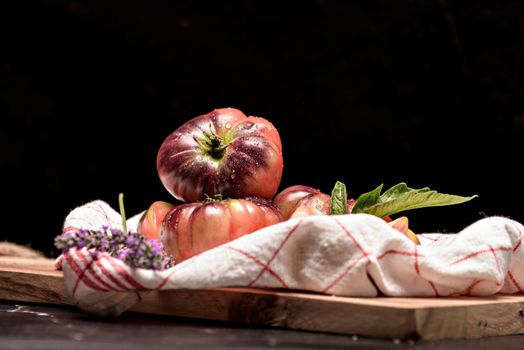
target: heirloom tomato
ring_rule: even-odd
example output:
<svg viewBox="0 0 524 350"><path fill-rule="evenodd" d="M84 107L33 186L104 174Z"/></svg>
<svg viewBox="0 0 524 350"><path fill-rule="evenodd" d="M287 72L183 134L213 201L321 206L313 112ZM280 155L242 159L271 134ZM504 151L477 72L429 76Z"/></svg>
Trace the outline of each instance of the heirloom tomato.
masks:
<svg viewBox="0 0 524 350"><path fill-rule="evenodd" d="M281 213L284 220L294 217L314 215L329 215L330 213L331 197L317 189L308 186L300 185L296 185L285 188L274 197L273 203ZM350 213L355 201L352 199L347 200L347 213Z"/></svg>
<svg viewBox="0 0 524 350"><path fill-rule="evenodd" d="M166 215L174 206L173 204L163 201L154 201L150 206L139 219L139 222L137 227L137 231L146 237L151 238L158 239L158 232L161 224L163 220Z"/></svg>
<svg viewBox="0 0 524 350"><path fill-rule="evenodd" d="M279 211L268 201L252 197L242 199L211 200L177 205L166 215L160 227L159 238L167 252L178 262L182 261L200 253L265 227L282 221L282 217Z"/></svg>
<svg viewBox="0 0 524 350"><path fill-rule="evenodd" d="M221 193L224 197L241 198L253 196L270 200L275 194L280 184L283 168L282 146L278 131L269 120L259 117L247 116L238 109L230 108L222 108L194 118L185 123L167 137L160 147L157 157L157 169L161 182L174 197L185 202L195 202Z"/></svg>

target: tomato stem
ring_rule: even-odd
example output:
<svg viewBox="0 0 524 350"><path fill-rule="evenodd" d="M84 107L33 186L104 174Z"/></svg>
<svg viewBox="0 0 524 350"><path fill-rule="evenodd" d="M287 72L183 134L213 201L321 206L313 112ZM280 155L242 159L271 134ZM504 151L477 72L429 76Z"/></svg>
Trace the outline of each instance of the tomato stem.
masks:
<svg viewBox="0 0 524 350"><path fill-rule="evenodd" d="M222 159L224 155L225 151L227 147L218 136L213 133L210 133L212 134L208 136L207 145L208 147L207 152L210 156L216 159Z"/></svg>
<svg viewBox="0 0 524 350"><path fill-rule="evenodd" d="M229 144L223 142L223 140L212 131L208 132L204 132L204 137L202 138L192 137L203 149L205 154L209 155L214 159L218 160L222 159Z"/></svg>

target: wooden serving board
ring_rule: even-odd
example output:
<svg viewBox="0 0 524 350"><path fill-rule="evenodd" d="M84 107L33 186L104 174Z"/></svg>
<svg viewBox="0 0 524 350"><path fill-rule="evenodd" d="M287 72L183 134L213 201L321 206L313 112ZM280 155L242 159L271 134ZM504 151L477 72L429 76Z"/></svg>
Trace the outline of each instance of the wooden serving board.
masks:
<svg viewBox="0 0 524 350"><path fill-rule="evenodd" d="M222 289L157 291L151 292L138 304L129 311L134 312L216 320L315 331L384 338L433 340L451 338L473 338L524 333L524 295L500 295L482 298L469 297L447 298L393 298L389 297L361 298L336 297L310 293L244 288L220 288ZM32 259L0 257L0 298L5 300L74 305L65 288L62 272L54 270L54 261L50 259Z"/></svg>

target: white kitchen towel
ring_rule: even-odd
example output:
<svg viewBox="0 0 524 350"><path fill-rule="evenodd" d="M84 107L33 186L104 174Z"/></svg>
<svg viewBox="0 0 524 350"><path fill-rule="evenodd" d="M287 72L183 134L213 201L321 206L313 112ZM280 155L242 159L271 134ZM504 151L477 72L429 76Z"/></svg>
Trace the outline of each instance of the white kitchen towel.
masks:
<svg viewBox="0 0 524 350"><path fill-rule="evenodd" d="M483 218L455 234L419 234L421 245L417 245L377 217L365 214L350 214L337 216L312 216L293 219L259 230L182 262L167 270L157 271L129 267L121 261L104 253L93 256L86 248L70 250L59 258L58 263L63 270L67 288L80 309L103 316L117 316L137 303L144 293L153 290L184 289L200 289L224 287L239 287L278 288L317 292L339 296L372 297L380 293L387 296L456 296L460 295L485 296L501 293L524 293L524 250L521 243L524 233L524 225L505 217ZM81 229L98 229L105 225L121 229L120 215L105 202L97 200L76 208L65 219L64 232ZM128 227L135 230L140 214L128 220Z"/></svg>

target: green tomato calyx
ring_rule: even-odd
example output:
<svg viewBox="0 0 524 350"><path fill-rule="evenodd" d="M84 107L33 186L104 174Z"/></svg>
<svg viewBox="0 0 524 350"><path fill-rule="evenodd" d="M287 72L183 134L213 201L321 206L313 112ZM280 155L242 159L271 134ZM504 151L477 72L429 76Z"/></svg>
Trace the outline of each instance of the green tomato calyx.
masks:
<svg viewBox="0 0 524 350"><path fill-rule="evenodd" d="M226 150L229 145L229 143L224 142L224 140L211 131L212 132L204 132L204 136L200 138L194 137L194 140L199 144L202 149L202 153L210 157L215 160L220 160L224 157Z"/></svg>
<svg viewBox="0 0 524 350"><path fill-rule="evenodd" d="M223 200L224 200L223 195L221 193L217 193L212 197L206 194L205 197L204 202L219 202Z"/></svg>

